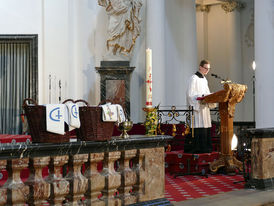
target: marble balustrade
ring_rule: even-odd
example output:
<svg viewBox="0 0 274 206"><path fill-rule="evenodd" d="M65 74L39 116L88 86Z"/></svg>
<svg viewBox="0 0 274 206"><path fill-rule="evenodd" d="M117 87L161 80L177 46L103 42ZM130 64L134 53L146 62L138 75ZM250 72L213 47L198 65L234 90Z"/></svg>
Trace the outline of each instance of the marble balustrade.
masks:
<svg viewBox="0 0 274 206"><path fill-rule="evenodd" d="M166 141L173 137L163 135L150 137L144 136L133 136L129 139L115 139L103 142L79 142L56 144L46 143L42 143L0 146L0 169L6 169L8 173L8 178L4 185L0 186L0 205L90 205L94 206L115 205L126 205L155 199L164 197L164 146ZM20 172L27 167L30 173L28 178L24 183L20 177ZM49 175L43 178L42 171L47 166ZM98 170L98 164L103 164L103 170Z"/></svg>

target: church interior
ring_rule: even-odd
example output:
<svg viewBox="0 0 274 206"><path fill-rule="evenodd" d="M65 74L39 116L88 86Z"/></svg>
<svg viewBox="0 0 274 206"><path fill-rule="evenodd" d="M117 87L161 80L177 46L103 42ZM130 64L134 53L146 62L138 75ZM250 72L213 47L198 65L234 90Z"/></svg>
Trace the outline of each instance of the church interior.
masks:
<svg viewBox="0 0 274 206"><path fill-rule="evenodd" d="M60 0L0 0L0 193L0 205L202 205L213 205L269 206L274 205L274 109L272 103L274 99L273 69L274 41L274 0L268 0ZM209 124L206 128L211 141L208 152L191 152L197 140L198 111L212 104L216 105L208 110ZM190 80L194 75L200 82L202 78L210 91L194 97L194 104L190 103L188 98Z"/></svg>

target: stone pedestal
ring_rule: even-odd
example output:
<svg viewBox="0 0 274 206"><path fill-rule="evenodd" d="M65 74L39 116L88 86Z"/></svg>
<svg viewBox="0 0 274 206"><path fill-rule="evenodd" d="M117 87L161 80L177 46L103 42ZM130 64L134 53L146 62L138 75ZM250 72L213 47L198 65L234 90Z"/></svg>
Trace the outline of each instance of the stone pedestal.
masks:
<svg viewBox="0 0 274 206"><path fill-rule="evenodd" d="M152 200L159 198L164 198L165 181L164 180L165 176L164 161L164 148L162 147L160 148L146 149L142 149L141 151L144 155L144 163L143 167L145 168L144 173L145 177L144 186L144 193L142 197L141 202L143 201L147 201ZM153 167L150 166L153 165Z"/></svg>
<svg viewBox="0 0 274 206"><path fill-rule="evenodd" d="M248 136L252 138L251 149L251 177L246 186L253 187L260 189L274 188L274 128L267 128L265 129L247 129Z"/></svg>
<svg viewBox="0 0 274 206"><path fill-rule="evenodd" d="M119 104L123 107L126 114L126 115L130 116L130 84L131 74L135 67L130 67L129 65L129 61L101 61L101 65L100 67L96 67L97 72L99 73L101 78L100 82L101 96L101 101L107 99L112 101L112 103Z"/></svg>

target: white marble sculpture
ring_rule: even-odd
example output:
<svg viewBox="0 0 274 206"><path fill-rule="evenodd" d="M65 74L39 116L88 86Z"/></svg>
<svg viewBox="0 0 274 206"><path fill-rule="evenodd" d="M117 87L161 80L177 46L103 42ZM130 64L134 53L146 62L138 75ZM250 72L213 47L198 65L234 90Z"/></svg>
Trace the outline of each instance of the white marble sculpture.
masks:
<svg viewBox="0 0 274 206"><path fill-rule="evenodd" d="M106 8L106 11L109 17L108 32L107 43L106 41L107 47L107 53L104 59L106 60L110 60L114 59L123 60L129 57L132 51L137 38L140 34L140 25L141 19L140 21L139 15L140 9L142 5L142 0L98 0L98 4Z"/></svg>

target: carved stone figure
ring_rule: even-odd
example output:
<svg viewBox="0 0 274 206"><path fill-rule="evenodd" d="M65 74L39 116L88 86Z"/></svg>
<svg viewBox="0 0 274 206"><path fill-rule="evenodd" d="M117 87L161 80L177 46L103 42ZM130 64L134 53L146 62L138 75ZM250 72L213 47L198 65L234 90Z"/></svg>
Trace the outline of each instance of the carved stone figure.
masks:
<svg viewBox="0 0 274 206"><path fill-rule="evenodd" d="M108 33L107 42L107 49L110 53L108 55L120 56L124 55L129 56L133 48L137 38L140 34L140 23L141 21L139 17L139 12L142 5L142 0L98 0L98 4L106 8L106 11L109 17Z"/></svg>

